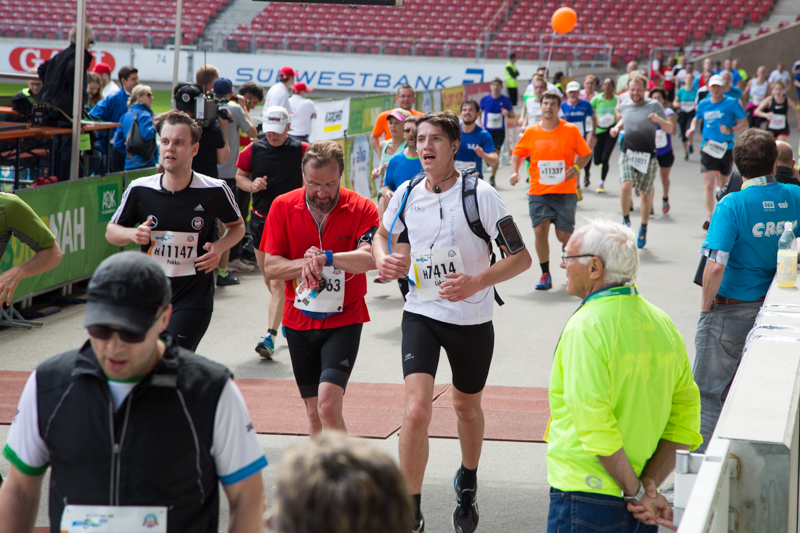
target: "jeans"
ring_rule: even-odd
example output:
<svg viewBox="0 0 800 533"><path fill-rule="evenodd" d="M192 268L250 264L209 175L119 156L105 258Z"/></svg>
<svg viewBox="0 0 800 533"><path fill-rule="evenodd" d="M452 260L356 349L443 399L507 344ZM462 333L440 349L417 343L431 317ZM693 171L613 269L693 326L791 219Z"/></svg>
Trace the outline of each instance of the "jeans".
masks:
<svg viewBox="0 0 800 533"><path fill-rule="evenodd" d="M645 524L637 520L627 509L627 505L621 497L581 492L565 492L551 487L550 492L550 502L547 526L547 533L588 533L595 532L618 533L658 533L658 526Z"/></svg>
<svg viewBox="0 0 800 533"><path fill-rule="evenodd" d="M699 388L701 399L701 432L704 442L695 452L704 453L716 426L721 410L739 366L746 338L753 325L763 302L757 302L734 304L714 304L710 312L701 313L696 330L695 343L696 353L693 371L695 381Z"/></svg>

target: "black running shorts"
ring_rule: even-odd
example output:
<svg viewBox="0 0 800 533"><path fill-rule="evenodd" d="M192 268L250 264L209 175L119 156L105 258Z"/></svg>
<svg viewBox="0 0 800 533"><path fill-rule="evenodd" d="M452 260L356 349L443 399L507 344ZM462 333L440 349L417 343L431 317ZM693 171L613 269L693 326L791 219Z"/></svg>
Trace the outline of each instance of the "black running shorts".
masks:
<svg viewBox="0 0 800 533"><path fill-rule="evenodd" d="M675 159L674 155L674 151L670 151L665 153L657 156L658 164L660 168L669 168L673 166Z"/></svg>
<svg viewBox="0 0 800 533"><path fill-rule="evenodd" d="M712 171L717 171L724 176L730 176L732 172L733 162L732 150L728 149L722 158L718 159L711 156L706 153L701 151L701 172Z"/></svg>
<svg viewBox="0 0 800 533"><path fill-rule="evenodd" d="M490 321L482 324L465 326L446 323L413 313L404 312L402 322L402 361L404 377L416 373L426 373L435 377L438 366L441 347L445 350L451 367L453 386L459 391L466 394L474 394L482 391L486 382L493 354L494 338L493 323Z"/></svg>
<svg viewBox="0 0 800 533"><path fill-rule="evenodd" d="M337 328L308 330L297 330L286 327L286 334L294 375L302 398L318 397L319 382L333 383L345 389L357 356L363 324L354 324Z"/></svg>

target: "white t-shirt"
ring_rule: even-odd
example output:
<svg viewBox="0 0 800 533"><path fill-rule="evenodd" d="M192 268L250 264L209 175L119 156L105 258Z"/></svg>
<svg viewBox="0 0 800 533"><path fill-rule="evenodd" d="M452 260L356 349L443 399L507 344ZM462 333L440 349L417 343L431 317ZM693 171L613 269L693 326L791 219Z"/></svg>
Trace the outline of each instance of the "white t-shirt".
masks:
<svg viewBox="0 0 800 533"><path fill-rule="evenodd" d="M285 108L291 117L292 111L290 100L289 102L290 95L289 91L283 83L278 82L269 89L266 95L262 113L262 120L265 116L268 108L272 106L280 106Z"/></svg>
<svg viewBox="0 0 800 533"><path fill-rule="evenodd" d="M462 182L460 177L450 189L440 194L428 191L422 182L412 189L404 210L404 218L409 224L409 238L412 253L458 245L467 275L477 275L490 267L490 258L487 244L473 233L469 227L462 203ZM403 310L455 325L478 325L492 320L494 301L494 292L492 287L480 291L463 301L453 302L443 299L422 302L417 299L416 290L412 285ZM492 240L497 238L499 232L496 223L509 214L498 192L484 180L478 180L476 193L482 225ZM405 227L399 218L391 228L410 180L400 185L390 201L383 218L384 227L395 234L402 233Z"/></svg>
<svg viewBox="0 0 800 533"><path fill-rule="evenodd" d="M105 98L112 95L120 90L119 86L113 81L111 81L102 89L102 97Z"/></svg>
<svg viewBox="0 0 800 533"><path fill-rule="evenodd" d="M241 393L233 381L229 379L225 385L218 401L214 424L213 441L210 453L214 459L217 474L223 485L232 485L261 470L267 463L262 449L259 444ZM45 469L50 461L49 451L39 432L38 421L36 374L35 370L30 376L23 390L19 403L17 413L11 425L6 446L12 451L21 462L32 469ZM109 381L109 386L117 409L138 383L124 383Z"/></svg>
<svg viewBox="0 0 800 533"><path fill-rule="evenodd" d="M303 136L311 134L311 126L312 116L317 114L316 106L313 101L297 94L292 96L289 100L291 108L291 123L289 133L291 135Z"/></svg>
<svg viewBox="0 0 800 533"><path fill-rule="evenodd" d="M770 73L768 80L769 83L773 83L779 80L783 81L786 87L791 87L791 74L786 70L780 72L776 69Z"/></svg>

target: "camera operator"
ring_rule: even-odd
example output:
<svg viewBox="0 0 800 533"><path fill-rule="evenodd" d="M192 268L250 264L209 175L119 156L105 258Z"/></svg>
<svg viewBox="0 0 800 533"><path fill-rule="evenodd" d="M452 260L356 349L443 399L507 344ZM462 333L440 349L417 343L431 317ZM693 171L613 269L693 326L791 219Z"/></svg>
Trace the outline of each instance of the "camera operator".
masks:
<svg viewBox="0 0 800 533"><path fill-rule="evenodd" d="M74 76L76 53L76 40L77 28L73 27L69 33L69 46L39 66L38 71L39 76L43 83L40 91L36 96L36 102L49 104L51 108L47 114L42 118L42 126L72 128L74 85ZM50 171L61 181L70 179L70 164L72 139L71 135L56 135L54 141L53 149L58 155L55 161L55 168ZM94 32L87 24L85 28L83 48L84 52L84 70L87 70L92 60L92 56L88 51L94 44ZM84 78L83 90L85 99L86 82ZM81 118L78 112L77 121Z"/></svg>
<svg viewBox="0 0 800 533"><path fill-rule="evenodd" d="M192 170L213 178L220 178L217 165L226 163L231 151L224 132L227 128L230 118L229 112L221 113L217 118L197 121L201 127L202 132L199 142L199 150L192 161ZM197 99L203 95L199 86L194 84L188 84L178 87L175 94L176 108L183 111L196 120L196 111Z"/></svg>

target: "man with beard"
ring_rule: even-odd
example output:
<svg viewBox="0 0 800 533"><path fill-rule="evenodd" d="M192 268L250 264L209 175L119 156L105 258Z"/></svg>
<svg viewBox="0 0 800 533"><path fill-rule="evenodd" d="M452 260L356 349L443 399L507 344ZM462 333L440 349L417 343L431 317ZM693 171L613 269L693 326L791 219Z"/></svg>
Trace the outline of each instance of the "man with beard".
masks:
<svg viewBox="0 0 800 533"><path fill-rule="evenodd" d="M289 112L281 106L270 106L264 114L265 120L261 125L266 136L246 147L239 155L237 163L236 183L241 190L252 193L252 205L251 232L256 248L262 240L265 224L273 202L278 196L302 187L302 159L308 144L289 137L291 125ZM266 276L264 268L264 254L257 248L255 253L258 265L270 294L267 334L257 343L255 350L262 358L270 359L274 351L274 340L277 336L277 330L281 323L284 303L283 293L284 285L280 280L274 280Z"/></svg>
<svg viewBox="0 0 800 533"><path fill-rule="evenodd" d="M281 195L272 203L259 249L264 253L264 272L270 280L285 280L285 301L283 319L295 378L306 407L311 436L328 429L346 430L342 412L343 395L357 356L363 323L370 320L366 304L366 272L376 268L372 256L372 238L378 226L377 209L372 201L341 186L344 164L344 151L335 141L314 142L306 151L302 163L304 188Z"/></svg>

